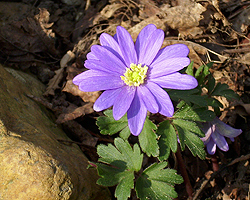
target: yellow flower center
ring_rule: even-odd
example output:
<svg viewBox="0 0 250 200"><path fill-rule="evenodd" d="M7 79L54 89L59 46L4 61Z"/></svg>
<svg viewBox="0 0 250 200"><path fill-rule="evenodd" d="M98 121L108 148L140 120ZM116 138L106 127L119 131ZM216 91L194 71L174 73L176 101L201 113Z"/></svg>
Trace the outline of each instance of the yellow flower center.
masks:
<svg viewBox="0 0 250 200"><path fill-rule="evenodd" d="M124 76L120 76L121 78L127 85L132 86L138 86L144 83L145 79L147 75L146 75L148 68L145 64L142 68L141 64L136 65L136 64L131 63L130 66L130 68L126 68L126 73L125 71Z"/></svg>

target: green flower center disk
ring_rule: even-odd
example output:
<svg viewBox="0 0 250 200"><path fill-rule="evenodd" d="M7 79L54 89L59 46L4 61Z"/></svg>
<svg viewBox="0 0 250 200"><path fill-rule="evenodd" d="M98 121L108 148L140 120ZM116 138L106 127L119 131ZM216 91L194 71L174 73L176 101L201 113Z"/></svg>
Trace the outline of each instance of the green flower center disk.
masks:
<svg viewBox="0 0 250 200"><path fill-rule="evenodd" d="M131 63L130 66L130 68L126 68L126 73L125 71L124 76L120 76L123 81L124 81L126 85L133 86L138 86L144 83L145 79L147 75L146 75L148 68L145 64L142 68L141 64L136 65L136 64Z"/></svg>

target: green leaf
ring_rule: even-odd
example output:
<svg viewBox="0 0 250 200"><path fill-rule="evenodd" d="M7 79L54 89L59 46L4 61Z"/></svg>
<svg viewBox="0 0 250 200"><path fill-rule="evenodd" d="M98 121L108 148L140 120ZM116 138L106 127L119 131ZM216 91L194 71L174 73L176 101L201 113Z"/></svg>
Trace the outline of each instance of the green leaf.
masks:
<svg viewBox="0 0 250 200"><path fill-rule="evenodd" d="M195 74L195 78L196 78L200 86L201 85L205 82L204 81L206 76L210 74L209 69L210 68L212 67L213 63L211 62L205 65L202 65L202 66L198 68Z"/></svg>
<svg viewBox="0 0 250 200"><path fill-rule="evenodd" d="M201 139L200 138L205 136L205 135L197 125L195 122L183 120L181 119L175 119L174 118L173 123L178 132L179 139L182 152L185 148L185 144L187 146L194 156L197 156L202 159L205 159L206 155L206 153L204 149L204 145Z"/></svg>
<svg viewBox="0 0 250 200"><path fill-rule="evenodd" d="M215 87L212 93L211 92L211 96L223 96L229 100L238 99L239 99L239 96L232 90L228 88L230 87L226 84L224 84L218 83Z"/></svg>
<svg viewBox="0 0 250 200"><path fill-rule="evenodd" d="M172 100L176 101L183 100L188 104L190 105L193 104L203 107L207 106L206 102L207 96L202 96L200 95L201 93L199 89L197 88L190 90L169 90L167 91Z"/></svg>
<svg viewBox="0 0 250 200"><path fill-rule="evenodd" d="M194 76L193 70L193 66L194 62L193 60L188 66L185 72L189 75Z"/></svg>
<svg viewBox="0 0 250 200"><path fill-rule="evenodd" d="M115 192L115 197L120 200L125 200L129 198L130 197L131 189L135 188L134 187L134 175L133 171L125 171L122 169L117 168L100 163L92 163L95 164L97 166L98 174L101 178L97 180L97 184L104 186L113 186L117 185Z"/></svg>
<svg viewBox="0 0 250 200"><path fill-rule="evenodd" d="M124 140L127 140L129 137L131 133L129 127L127 126L120 132L119 136Z"/></svg>
<svg viewBox="0 0 250 200"><path fill-rule="evenodd" d="M131 147L129 143L120 138L115 138L114 142L115 146L111 145L113 144L108 144L107 146L102 144L98 145L97 150L97 152L100 157L98 161L116 166L116 167L120 168L124 167L124 163L126 163L126 168L130 170L136 171L136 172L140 170L142 162L143 154L141 154L138 144L135 144L133 150Z"/></svg>
<svg viewBox="0 0 250 200"><path fill-rule="evenodd" d="M214 77L210 74L208 77L207 90L208 88L208 93L210 96L215 86L215 81Z"/></svg>
<svg viewBox="0 0 250 200"><path fill-rule="evenodd" d="M115 192L115 198L116 196L118 200L124 200L129 198L130 196L130 192L132 188L133 190L134 186L134 174L125 172L126 174L123 179L120 179L120 183L117 186Z"/></svg>
<svg viewBox="0 0 250 200"><path fill-rule="evenodd" d="M208 98L207 102L208 104L208 106L216 107L220 108L218 107L223 108L223 104L221 104L221 102L214 98Z"/></svg>
<svg viewBox="0 0 250 200"><path fill-rule="evenodd" d="M155 130L157 129L156 125L151 121L147 118L146 118L143 129L139 136L138 137L141 148L144 153L145 153L150 157L151 155L155 157L157 157L159 154L159 148L157 140L157 136L154 131Z"/></svg>
<svg viewBox="0 0 250 200"><path fill-rule="evenodd" d="M223 105L220 103L221 102L216 99L212 97L213 98L208 98L207 100L208 106L212 106L214 110L215 115L218 116L219 116L221 112L220 109L221 108L223 108Z"/></svg>
<svg viewBox="0 0 250 200"><path fill-rule="evenodd" d="M172 199L177 197L178 195L175 191L174 186L175 184L179 184L183 182L183 180L181 176L177 175L175 170L169 169L163 169L167 166L167 162L164 162L160 163L155 163L150 166L146 169L144 171L138 179L137 179L135 187L137 195L137 197L141 199L142 200L149 200L147 199L156 200L172 200Z"/></svg>
<svg viewBox="0 0 250 200"><path fill-rule="evenodd" d="M133 149L128 142L120 138L116 138L114 141L114 145L110 144L106 145L100 144L97 148L97 152L100 157L98 161L103 163L92 163L92 165L96 165L98 173L101 178L97 180L97 184L105 186L112 186L117 185L115 192L115 196L120 200L126 200L130 195L130 190L134 188L134 172L138 172L141 168L142 164L143 154L141 154L140 148L138 144L135 144Z"/></svg>
<svg viewBox="0 0 250 200"><path fill-rule="evenodd" d="M157 135L161 136L160 137L158 144L160 148L160 152L159 159L160 161L167 160L170 154L170 149L175 153L177 150L177 137L176 132L174 128L170 123L168 120L167 120L160 123L158 128L157 131Z"/></svg>
<svg viewBox="0 0 250 200"><path fill-rule="evenodd" d="M186 104L175 113L173 117L175 118L188 120L193 121L204 122L213 120L215 117L215 116L214 112L211 111L206 108L207 107L195 108L195 109Z"/></svg>
<svg viewBox="0 0 250 200"><path fill-rule="evenodd" d="M112 110L107 110L103 113L107 116L102 116L98 117L97 121L96 123L99 128L101 134L106 135L112 135L122 130L126 127L127 127L128 123L127 119L127 115L124 115L121 119L116 121L113 117L113 113Z"/></svg>

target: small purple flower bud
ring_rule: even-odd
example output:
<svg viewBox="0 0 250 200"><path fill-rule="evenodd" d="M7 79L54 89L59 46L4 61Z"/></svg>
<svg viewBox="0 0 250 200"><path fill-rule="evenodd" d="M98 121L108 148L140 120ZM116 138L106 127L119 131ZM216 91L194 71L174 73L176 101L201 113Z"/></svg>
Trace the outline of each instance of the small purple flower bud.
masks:
<svg viewBox="0 0 250 200"><path fill-rule="evenodd" d="M223 151L228 151L229 149L229 147L225 137L230 138L231 142L235 140L233 139L242 133L242 130L233 128L220 120L216 117L215 119L209 122L204 123L202 129L205 134L205 137L201 138L201 139L204 143L206 145L207 151L210 155L214 155L216 151L216 145Z"/></svg>

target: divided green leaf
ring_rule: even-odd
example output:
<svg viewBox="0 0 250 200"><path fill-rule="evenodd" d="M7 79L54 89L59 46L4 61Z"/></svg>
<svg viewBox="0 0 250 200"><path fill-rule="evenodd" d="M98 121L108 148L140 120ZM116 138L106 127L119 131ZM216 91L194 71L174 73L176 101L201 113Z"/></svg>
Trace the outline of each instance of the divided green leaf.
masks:
<svg viewBox="0 0 250 200"><path fill-rule="evenodd" d="M140 151L138 144L134 144L133 150L131 147L129 143L120 138L115 138L114 142L115 146L111 145L113 144L108 144L107 146L102 144L98 145L97 150L97 152L100 157L98 161L112 165L116 166L116 167L120 168L124 167L124 162L126 165L126 169L132 170L137 172L141 169L141 165L143 156ZM121 166L118 166L120 162Z"/></svg>
<svg viewBox="0 0 250 200"><path fill-rule="evenodd" d="M127 140L129 137L131 133L129 128L127 125L125 128L121 130L119 135L122 139Z"/></svg>
<svg viewBox="0 0 250 200"><path fill-rule="evenodd" d="M121 119L116 121L113 117L113 113L112 110L107 110L103 113L107 116L102 116L98 117L97 121L96 123L99 128L101 134L106 135L112 135L118 132L123 130L123 129L127 127L128 123L127 119L127 115L124 115Z"/></svg>
<svg viewBox="0 0 250 200"><path fill-rule="evenodd" d="M207 96L201 96L200 94L200 90L197 88L190 90L167 90L168 93L172 100L176 101L183 100L188 104L190 105L193 104L197 105L201 107L203 107L207 106L206 100L207 98Z"/></svg>
<svg viewBox="0 0 250 200"><path fill-rule="evenodd" d="M175 113L173 117L175 118L188 120L193 121L204 122L213 120L215 117L215 113L209 110L208 111L206 107L194 108L193 108L186 104L187 105L184 105Z"/></svg>
<svg viewBox="0 0 250 200"><path fill-rule="evenodd" d="M176 132L174 128L171 123L167 120L160 123L156 133L160 136L159 142L158 142L160 149L159 161L167 160L170 154L170 149L175 153L177 150L177 137Z"/></svg>
<svg viewBox="0 0 250 200"><path fill-rule="evenodd" d="M226 84L224 84L218 83L213 90L211 94L211 96L223 96L229 100L238 99L239 99L239 96L232 90L228 88L230 87Z"/></svg>
<svg viewBox="0 0 250 200"><path fill-rule="evenodd" d="M185 144L187 146L194 156L197 156L202 159L205 159L206 153L204 149L204 145L200 138L204 137L205 135L197 125L195 122L181 119L174 119L173 122L174 125L177 130L181 148L182 152L185 148Z"/></svg>
<svg viewBox="0 0 250 200"><path fill-rule="evenodd" d="M209 63L208 63L199 67L195 73L195 77L197 80L200 86L201 85L204 83L205 77L209 75L210 74L209 69L210 68L212 67L213 63L211 62Z"/></svg>
<svg viewBox="0 0 250 200"><path fill-rule="evenodd" d="M167 166L167 162L164 162L160 163L155 163L150 166L146 169L144 171L138 179L137 179L135 187L137 196L139 198L142 200L154 199L155 200L157 199L162 200L172 200L172 199L177 197L178 195L175 190L174 187L175 184L179 184L183 182L183 180L181 176L177 174L175 170L171 169L163 169Z"/></svg>
<svg viewBox="0 0 250 200"><path fill-rule="evenodd" d="M147 118L146 118L143 129L139 136L138 137L141 149L145 153L150 157L152 155L153 157L157 157L159 154L159 148L157 138L157 136L154 131L155 130L157 129L156 125L151 121Z"/></svg>
<svg viewBox="0 0 250 200"><path fill-rule="evenodd" d="M116 189L115 194L118 200L124 200L130 197L130 190L134 188L134 172L138 172L141 169L143 156L138 145L139 144L135 144L133 149L128 142L120 138L116 138L114 141L115 146L111 144L106 145L100 144L97 148L97 152L100 157L98 161L103 163L93 163L93 165L96 165L98 173L101 178L96 183L105 186L112 186L117 185Z"/></svg>
<svg viewBox="0 0 250 200"><path fill-rule="evenodd" d="M120 200L125 200L129 198L130 196L130 192L134 187L134 174L130 171L126 171L122 169L117 168L100 163L93 163L97 166L98 174L101 178L97 180L97 184L104 186L113 186L117 185L115 192L115 196Z"/></svg>
<svg viewBox="0 0 250 200"><path fill-rule="evenodd" d="M175 153L177 150L177 137L176 132L174 128L170 123L168 120L167 120L160 123L158 128L157 131L157 135L161 136L160 137L158 144L160 148L159 161L167 160L170 154L170 149Z"/></svg>

